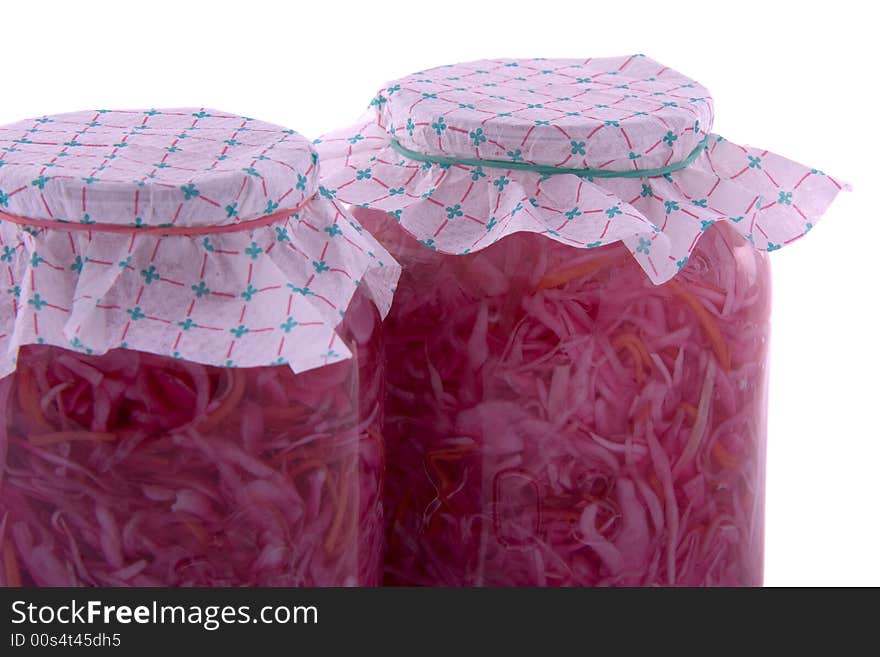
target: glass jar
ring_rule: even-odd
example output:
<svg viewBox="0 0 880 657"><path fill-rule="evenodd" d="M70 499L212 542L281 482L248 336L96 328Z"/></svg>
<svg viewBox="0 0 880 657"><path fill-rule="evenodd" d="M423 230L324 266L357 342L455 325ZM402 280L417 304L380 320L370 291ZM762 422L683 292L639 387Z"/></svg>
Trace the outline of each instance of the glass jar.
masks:
<svg viewBox="0 0 880 657"><path fill-rule="evenodd" d="M390 456L386 501L388 527L387 582L394 584L435 584L469 586L760 585L762 574L763 518L770 283L768 259L723 223L706 232L677 278L654 286L621 244L584 251L530 233L517 233L477 253L456 257L427 250L386 214L356 208L355 215L391 252L404 268L395 303L386 322L389 367L386 442Z"/></svg>
<svg viewBox="0 0 880 657"><path fill-rule="evenodd" d="M381 428L384 360L379 316L373 303L360 294L353 300L339 334L355 353L354 358L297 374L285 366L222 368L126 349L114 349L102 355L78 354L53 345L26 345L20 351L17 371L0 382L0 397L7 399L3 419L6 446L4 479L0 487L0 514L4 519L4 562L7 586L282 586L375 585L380 582L382 545L381 496L384 461Z"/></svg>
<svg viewBox="0 0 880 657"><path fill-rule="evenodd" d="M307 140L284 128L220 112L186 109L137 112L84 112L43 118L0 128L0 140L10 144L0 178L4 199L0 240L10 292L0 314L4 374L0 386L0 580L6 586L335 586L380 584L382 571L384 447L382 433L385 358L381 323L397 273L394 261L338 204L317 195L317 158ZM64 221L80 204L87 214L80 222Z"/></svg>
<svg viewBox="0 0 880 657"><path fill-rule="evenodd" d="M386 526L389 534L384 581L390 584L470 586L757 585L762 581L763 522L770 287L767 254L807 233L843 185L824 173L763 150L738 146L712 133L713 104L705 87L643 55L600 59L490 59L431 69L386 84L374 98L368 115L356 126L321 137L322 194L355 205L354 214L402 264L403 272L386 328L388 359Z"/></svg>

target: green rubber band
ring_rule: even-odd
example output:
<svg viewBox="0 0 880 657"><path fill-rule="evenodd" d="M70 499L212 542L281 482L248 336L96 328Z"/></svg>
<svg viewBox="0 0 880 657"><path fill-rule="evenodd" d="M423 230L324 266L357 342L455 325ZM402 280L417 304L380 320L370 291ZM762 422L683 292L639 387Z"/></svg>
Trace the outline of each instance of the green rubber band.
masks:
<svg viewBox="0 0 880 657"><path fill-rule="evenodd" d="M428 163L444 165L462 165L515 170L531 171L547 175L570 174L588 178L638 178L659 177L686 168L697 158L706 146L708 139L707 134L684 160L662 167L651 169L616 170L584 168L569 168L512 161L487 160L472 158L457 158L429 155L407 149L396 138L392 138L390 143L393 149L408 159Z"/></svg>

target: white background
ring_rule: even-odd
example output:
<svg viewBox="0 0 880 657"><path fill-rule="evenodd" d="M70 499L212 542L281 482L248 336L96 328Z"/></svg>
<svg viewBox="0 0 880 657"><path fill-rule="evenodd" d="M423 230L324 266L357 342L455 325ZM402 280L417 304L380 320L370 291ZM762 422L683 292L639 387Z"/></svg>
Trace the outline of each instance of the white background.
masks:
<svg viewBox="0 0 880 657"><path fill-rule="evenodd" d="M842 195L809 237L773 254L775 284L767 519L766 584L771 585L880 585L880 326L878 320L880 262L878 141L876 19L866 16L868 2L757 2L590 0L521 3L448 0L372 0L365 2L165 2L12 2L4 0L1 12L0 124L42 114L91 108L212 107L277 122L314 137L354 121L383 82L427 67L486 57L584 57L644 53L709 86L716 101L715 131L736 142L766 148L851 182L856 192Z"/></svg>

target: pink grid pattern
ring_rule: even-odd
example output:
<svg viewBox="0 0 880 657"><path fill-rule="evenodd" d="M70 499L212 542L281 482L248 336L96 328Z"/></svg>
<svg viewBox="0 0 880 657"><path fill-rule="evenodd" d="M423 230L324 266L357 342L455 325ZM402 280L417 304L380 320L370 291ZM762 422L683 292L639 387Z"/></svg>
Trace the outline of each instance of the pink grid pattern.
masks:
<svg viewBox="0 0 880 657"><path fill-rule="evenodd" d="M358 285L364 283L382 312L387 312L399 269L394 261L336 202L317 194L317 156L308 141L292 131L255 120L203 109L82 112L35 119L0 128L0 211L29 218L143 226L220 226L254 219L290 208L293 213L270 225L228 233L197 236L119 234L27 228L9 221L0 223L0 259L7 283L0 318L0 376L13 370L18 347L30 343L48 343L96 354L120 346L215 365L243 367L286 363L299 372L351 356L334 331Z"/></svg>
<svg viewBox="0 0 880 657"><path fill-rule="evenodd" d="M372 101L369 114L357 125L319 139L324 193L348 203L392 212L405 228L428 247L453 254L482 249L506 235L520 231L535 232L583 249L623 240L655 284L671 279L687 260L701 234L716 221L728 221L758 249L775 250L808 232L844 185L827 175L763 150L738 146L711 133L712 99L701 85L643 56L583 60L490 60L433 69L389 83ZM571 174L550 175L492 166L425 163L407 159L391 147L391 139L427 156L525 162L553 166L638 170L664 166L684 159L706 137L709 141L695 162L685 169L652 178L595 178Z"/></svg>
<svg viewBox="0 0 880 657"><path fill-rule="evenodd" d="M712 127L713 107L708 90L689 78L639 55L621 58L580 60L487 60L442 67L411 75L388 85L372 101L378 112L377 123L412 151L489 160L518 160L530 163L573 168L647 169L661 167L685 158Z"/></svg>

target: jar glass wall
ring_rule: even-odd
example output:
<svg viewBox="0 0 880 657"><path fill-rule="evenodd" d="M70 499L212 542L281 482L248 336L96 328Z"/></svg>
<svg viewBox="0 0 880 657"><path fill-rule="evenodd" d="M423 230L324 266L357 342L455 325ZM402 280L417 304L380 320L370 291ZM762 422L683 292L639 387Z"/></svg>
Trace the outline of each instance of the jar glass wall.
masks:
<svg viewBox="0 0 880 657"><path fill-rule="evenodd" d="M535 234L518 232L473 255L445 255L429 249L405 233L392 216L360 208L354 213L404 267L386 328L389 363L386 435L388 454L386 582L390 584L473 586L711 585L759 585L762 580L763 521L770 289L768 259L724 223L709 227L675 279L655 286L622 244L579 250Z"/></svg>
<svg viewBox="0 0 880 657"><path fill-rule="evenodd" d="M353 351L354 358L295 375L288 366L221 368L121 348L94 356L46 345L25 345L20 351L16 372L0 382L4 413L0 427L0 536L3 584L34 586L297 586L377 585L380 581L382 536L381 493L384 454L380 429L384 378L384 358L379 313L361 291L353 299L338 333Z"/></svg>

